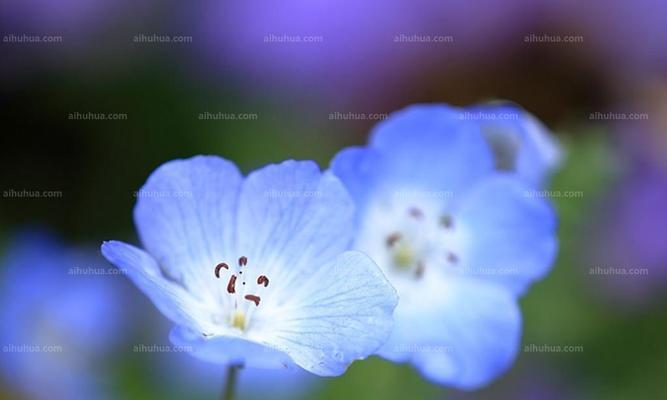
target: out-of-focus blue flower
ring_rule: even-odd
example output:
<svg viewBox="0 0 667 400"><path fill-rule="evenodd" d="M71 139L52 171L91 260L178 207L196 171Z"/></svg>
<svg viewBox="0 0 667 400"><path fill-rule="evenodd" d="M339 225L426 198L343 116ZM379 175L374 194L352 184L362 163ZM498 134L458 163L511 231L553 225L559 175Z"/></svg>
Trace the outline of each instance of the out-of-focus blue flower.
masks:
<svg viewBox="0 0 667 400"><path fill-rule="evenodd" d="M460 118L464 110L441 105L420 105L410 107L391 116L374 130L368 146L342 150L332 162L333 170L350 190L359 207L358 232L354 247L368 253L381 267L398 292L400 300L395 313L396 321L392 336L378 353L394 362L410 362L432 381L471 390L486 384L510 367L517 353L521 328L520 312L515 299L533 282L543 277L549 270L557 251L556 220L553 210L544 200L530 195L530 186L515 174L496 170L492 152L477 121Z"/></svg>
<svg viewBox="0 0 667 400"><path fill-rule="evenodd" d="M505 103L488 103L467 108L462 114L462 118L477 121L480 125L484 136L491 147L494 157L496 169L502 171L515 171L530 184L537 188L544 186L553 172L559 167L562 157L562 150L556 139L542 123L531 114L517 106Z"/></svg>
<svg viewBox="0 0 667 400"><path fill-rule="evenodd" d="M257 170L244 179L234 164L218 157L200 156L185 160L176 160L164 164L153 173L141 190L134 212L135 223L146 251L113 240L102 245L102 252L111 262L122 268L175 325L171 337L173 344L192 347L194 356L222 364L235 363L253 367L288 367L294 363L317 375L339 375L352 361L366 357L382 345L391 331L393 311L397 301L395 292L371 259L359 252L345 252L353 235L353 203L341 182L330 173L321 173L316 163L289 161Z"/></svg>
<svg viewBox="0 0 667 400"><path fill-rule="evenodd" d="M0 370L7 384L30 398L45 399L79 399L104 398L102 361L119 343L123 326L121 296L111 277L104 277L83 273L89 270L98 271L111 267L93 252L63 247L56 239L45 233L23 233L10 245L4 261L0 309L0 344L3 355Z"/></svg>

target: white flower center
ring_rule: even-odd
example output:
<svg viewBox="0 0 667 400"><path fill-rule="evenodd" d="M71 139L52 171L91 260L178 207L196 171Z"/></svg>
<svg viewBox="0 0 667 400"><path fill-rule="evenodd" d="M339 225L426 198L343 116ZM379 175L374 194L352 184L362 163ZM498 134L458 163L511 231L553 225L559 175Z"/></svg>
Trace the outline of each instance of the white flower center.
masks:
<svg viewBox="0 0 667 400"><path fill-rule="evenodd" d="M441 212L439 207L425 202L421 205L416 202L387 202L375 205L370 209L356 246L361 250L365 251L390 275L403 278L420 279L427 273L438 271L449 272L460 263L459 252L461 236L454 217L447 213Z"/></svg>
<svg viewBox="0 0 667 400"><path fill-rule="evenodd" d="M230 267L227 263L221 262L216 266L214 272L217 279L226 279L225 295L230 296L232 300L226 303L232 305L225 310L217 322L226 322L230 327L245 331L249 324L251 315L256 308L260 306L261 300L258 290L269 286L269 278L264 275L259 275L247 284L246 277L250 268L247 267L248 261L247 257L243 256L239 258L237 267ZM249 286L253 287L256 286L256 289L248 289Z"/></svg>

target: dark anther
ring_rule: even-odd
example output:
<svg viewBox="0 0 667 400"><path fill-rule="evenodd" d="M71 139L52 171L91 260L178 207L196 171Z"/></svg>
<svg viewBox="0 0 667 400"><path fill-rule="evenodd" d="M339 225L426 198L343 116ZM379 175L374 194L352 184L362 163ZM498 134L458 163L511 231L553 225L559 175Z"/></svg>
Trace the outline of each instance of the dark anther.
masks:
<svg viewBox="0 0 667 400"><path fill-rule="evenodd" d="M269 279L264 275L262 275L257 278L257 283L260 285L264 285L264 287L267 287L269 283Z"/></svg>
<svg viewBox="0 0 667 400"><path fill-rule="evenodd" d="M228 265L225 263L219 263L215 268L215 276L218 278L220 278L220 268L229 269Z"/></svg>
<svg viewBox="0 0 667 400"><path fill-rule="evenodd" d="M455 254L450 252L447 256L447 260L451 263L457 263L458 261L458 256Z"/></svg>
<svg viewBox="0 0 667 400"><path fill-rule="evenodd" d="M261 298L255 295L246 295L245 298L247 300L254 302L256 306L258 306L260 302Z"/></svg>
<svg viewBox="0 0 667 400"><path fill-rule="evenodd" d="M423 213L419 208L413 207L409 209L409 213L413 218L420 219L423 217Z"/></svg>
<svg viewBox="0 0 667 400"><path fill-rule="evenodd" d="M247 265L247 257L243 256L241 257L240 257L238 262L239 264L239 266L243 266Z"/></svg>
<svg viewBox="0 0 667 400"><path fill-rule="evenodd" d="M417 278L421 278L423 275L425 270L425 266L423 262L421 261L420 260L417 264L416 271L415 269L415 274Z"/></svg>
<svg viewBox="0 0 667 400"><path fill-rule="evenodd" d="M389 235L386 240L386 245L389 247L393 247L397 241L398 241L401 239L401 235L398 233L394 233L390 235Z"/></svg>
<svg viewBox="0 0 667 400"><path fill-rule="evenodd" d="M440 219L440 223L443 227L448 229L453 227L453 218L450 216L452 215L443 215Z"/></svg>
<svg viewBox="0 0 667 400"><path fill-rule="evenodd" d="M232 275L228 283L227 288L228 293L235 293L235 289L236 275Z"/></svg>

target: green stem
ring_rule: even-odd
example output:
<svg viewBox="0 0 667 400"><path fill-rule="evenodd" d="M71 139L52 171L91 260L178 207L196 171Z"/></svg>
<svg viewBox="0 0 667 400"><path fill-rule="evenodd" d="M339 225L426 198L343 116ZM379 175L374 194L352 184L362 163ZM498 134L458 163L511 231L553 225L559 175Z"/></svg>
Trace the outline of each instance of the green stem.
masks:
<svg viewBox="0 0 667 400"><path fill-rule="evenodd" d="M237 381L238 373L241 367L241 365L231 364L227 367L225 388L222 396L222 400L233 400L234 398L236 385Z"/></svg>

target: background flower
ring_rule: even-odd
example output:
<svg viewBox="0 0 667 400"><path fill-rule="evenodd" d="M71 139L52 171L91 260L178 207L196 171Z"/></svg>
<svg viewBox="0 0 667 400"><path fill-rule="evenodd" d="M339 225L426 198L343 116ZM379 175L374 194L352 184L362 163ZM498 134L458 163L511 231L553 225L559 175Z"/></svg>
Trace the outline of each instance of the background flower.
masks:
<svg viewBox="0 0 667 400"><path fill-rule="evenodd" d="M332 169L350 189L360 210L358 232L353 248L366 252L377 261L399 293L395 327L389 340L378 353L394 362L409 362L428 378L438 383L472 390L487 384L507 369L516 355L520 334L521 317L513 295L523 293L530 283L544 276L554 261L556 250L555 215L544 200L526 194L531 187L510 172L498 170L492 149L480 126L479 120L462 118L463 111L443 105L416 105L393 114L374 129L368 147L343 150L332 162ZM530 138L523 136L516 148L523 148ZM537 162L539 155L530 155Z"/></svg>
<svg viewBox="0 0 667 400"><path fill-rule="evenodd" d="M128 318L124 316L122 288L117 281L116 270L89 250L66 247L51 235L40 231L26 231L16 236L5 255L0 308L0 343L3 353L2 372L5 383L22 396L41 399L66 398L72 399L107 398L112 389L107 362L120 347L124 336L124 325Z"/></svg>

